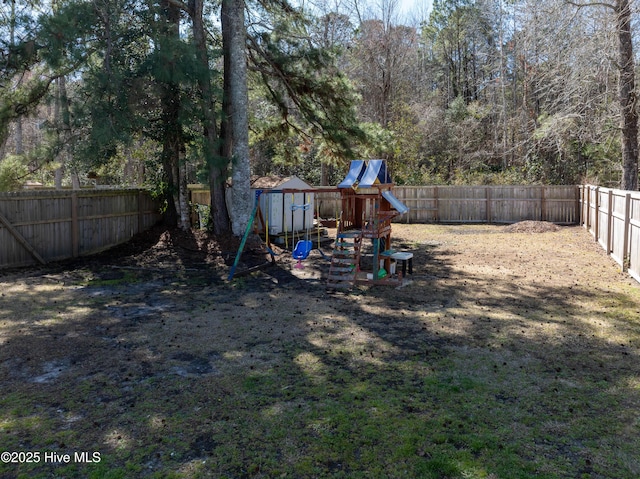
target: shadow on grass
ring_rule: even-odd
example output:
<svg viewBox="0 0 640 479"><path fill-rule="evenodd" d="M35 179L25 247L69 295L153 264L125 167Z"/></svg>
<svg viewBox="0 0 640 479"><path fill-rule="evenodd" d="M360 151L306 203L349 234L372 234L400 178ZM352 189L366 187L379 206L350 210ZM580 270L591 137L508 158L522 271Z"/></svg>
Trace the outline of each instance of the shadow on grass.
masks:
<svg viewBox="0 0 640 479"><path fill-rule="evenodd" d="M26 277L19 295L9 288L2 297L0 366L4 395L0 403L1 432L5 449L20 451L101 451L101 463L0 464L1 477L133 477L505 477L629 477L638 477L639 327L621 313L638 306L638 298L623 294L605 295L572 285L561 286L478 273L463 273L456 265L456 251L436 244L418 250L413 283L401 289L361 288L347 294L326 295L321 284L298 279L286 268L273 268L233 282L209 281L195 267L188 275L133 269L113 283L95 281L104 270L101 263L78 270ZM309 261L307 268L326 268L326 263ZM189 269L189 258L183 257L181 270Z"/></svg>

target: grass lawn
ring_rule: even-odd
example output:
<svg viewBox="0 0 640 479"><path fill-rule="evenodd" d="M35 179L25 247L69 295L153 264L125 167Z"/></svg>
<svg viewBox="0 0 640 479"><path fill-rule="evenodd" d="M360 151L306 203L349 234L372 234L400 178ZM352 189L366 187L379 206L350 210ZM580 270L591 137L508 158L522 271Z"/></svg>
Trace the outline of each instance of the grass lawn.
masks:
<svg viewBox="0 0 640 479"><path fill-rule="evenodd" d="M500 226L395 225L393 231L396 248L415 252L413 282L401 288L360 286L347 293L327 293L322 278L329 264L313 251L303 271L293 268L294 261L282 254L277 266L226 282L227 267L198 260L177 246L152 248L126 257L108 257L43 269L5 272L0 279L0 450L16 453L2 456L0 478L505 478L639 478L640 467L640 285L622 273L581 227L566 227L543 233L511 232Z"/></svg>

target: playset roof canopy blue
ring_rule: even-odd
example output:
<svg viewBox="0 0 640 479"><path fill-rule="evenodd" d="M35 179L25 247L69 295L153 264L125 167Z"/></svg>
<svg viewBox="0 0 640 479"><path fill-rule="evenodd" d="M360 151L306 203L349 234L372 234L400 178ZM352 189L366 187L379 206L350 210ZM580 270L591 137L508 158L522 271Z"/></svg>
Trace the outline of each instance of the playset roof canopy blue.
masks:
<svg viewBox="0 0 640 479"><path fill-rule="evenodd" d="M372 160L352 160L349 171L346 177L338 186L338 188L351 188L355 187L368 188L376 184L390 184L391 180L387 168L385 160L378 159Z"/></svg>
<svg viewBox="0 0 640 479"><path fill-rule="evenodd" d="M348 174L338 186L338 188L368 188L378 184L392 184L387 168L385 160L377 159L372 160L352 160ZM381 194L391 205L395 209L401 214L405 213L410 209L393 195L391 191L385 191Z"/></svg>

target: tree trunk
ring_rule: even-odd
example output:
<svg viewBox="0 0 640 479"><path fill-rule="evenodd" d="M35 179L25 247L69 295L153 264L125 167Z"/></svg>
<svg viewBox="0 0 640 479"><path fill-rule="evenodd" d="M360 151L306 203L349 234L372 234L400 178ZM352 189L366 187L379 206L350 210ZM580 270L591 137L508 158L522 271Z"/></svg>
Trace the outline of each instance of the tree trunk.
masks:
<svg viewBox="0 0 640 479"><path fill-rule="evenodd" d="M180 111L180 90L178 85L169 81L164 84L161 101L162 109L163 147L162 156L167 192L167 208L164 215L165 223L170 227L178 227L180 220L180 203L179 198L180 178L179 165L181 148L183 144L182 131L179 117ZM166 19L166 35L179 36L180 10L167 1L165 5Z"/></svg>
<svg viewBox="0 0 640 479"><path fill-rule="evenodd" d="M55 110L56 121L61 125L62 133L62 149L59 155L60 165L55 171L54 182L56 189L61 189L65 170L71 168L72 189L79 189L79 181L77 173L71 164L71 131L69 101L66 86L66 77L60 76L56 81L58 87Z"/></svg>
<svg viewBox="0 0 640 479"><path fill-rule="evenodd" d="M57 95L54 105L54 116L56 123L60 124L61 120L61 88L60 83L61 79L60 78L56 80L56 84L58 88ZM64 172L63 170L64 166L62 161L59 167L57 167L54 173L54 185L56 190L62 189L63 176Z"/></svg>
<svg viewBox="0 0 640 479"><path fill-rule="evenodd" d="M616 5L616 23L619 41L620 68L619 87L619 96L621 109L622 133L622 159L623 175L621 187L625 190L638 190L638 117L636 105L633 47L631 28L631 12L629 0L617 0Z"/></svg>
<svg viewBox="0 0 640 479"><path fill-rule="evenodd" d="M328 185L328 166L326 162L321 162L321 173L320 186L324 186Z"/></svg>
<svg viewBox="0 0 640 479"><path fill-rule="evenodd" d="M223 35L223 45L225 65L224 73L225 77L225 95L229 101L229 109L227 117L229 128L225 133L231 141L232 167L232 173L233 185L231 190L230 213L233 233L238 236L243 234L249 221L253 205L250 190L250 173L249 150L248 119L247 69L245 52L246 44L246 36L244 22L244 0L223 0L221 20Z"/></svg>
<svg viewBox="0 0 640 479"><path fill-rule="evenodd" d="M15 121L15 151L16 155L21 155L24 153L23 138L23 129L22 118L18 117Z"/></svg>
<svg viewBox="0 0 640 479"><path fill-rule="evenodd" d="M72 189L75 190L79 190L80 188L80 184L79 177L76 171L71 173Z"/></svg>
<svg viewBox="0 0 640 479"><path fill-rule="evenodd" d="M226 159L218 155L218 131L216 123L216 113L210 73L206 39L206 32L203 21L203 0L192 0L191 7L194 40L199 61L201 65L202 73L198 77L198 83L202 98L202 105L204 122L203 129L205 144L205 159L209 169L209 185L211 201L210 207L210 222L209 227L215 235L229 232L230 228L227 207L225 197L225 182L227 170Z"/></svg>
<svg viewBox="0 0 640 479"><path fill-rule="evenodd" d="M167 192L167 203L164 218L165 223L172 228L178 227L180 220L179 191L178 147L175 133L166 130L164 134L162 156Z"/></svg>
<svg viewBox="0 0 640 479"><path fill-rule="evenodd" d="M179 228L185 231L189 231L191 227L189 202L188 197L187 171L184 147L182 145L179 154L179 164L178 166L179 178L178 182L179 186L179 192L178 196L180 217L179 215Z"/></svg>
<svg viewBox="0 0 640 479"><path fill-rule="evenodd" d="M23 140L23 130L22 117L18 116L15 121L15 155L21 155L24 153ZM11 47L15 47L15 40L16 24L17 20L16 15L16 0L11 0L10 32L10 43ZM20 87L21 80L19 80L16 87Z"/></svg>

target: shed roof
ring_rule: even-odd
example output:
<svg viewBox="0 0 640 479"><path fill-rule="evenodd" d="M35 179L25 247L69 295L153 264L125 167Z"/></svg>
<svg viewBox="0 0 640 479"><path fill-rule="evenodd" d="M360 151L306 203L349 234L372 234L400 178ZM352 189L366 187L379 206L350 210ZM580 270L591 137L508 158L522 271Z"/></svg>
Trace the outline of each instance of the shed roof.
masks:
<svg viewBox="0 0 640 479"><path fill-rule="evenodd" d="M271 176L252 176L251 181L251 188L256 189L271 189L280 188L303 189L308 189L313 187L294 175L289 177Z"/></svg>

